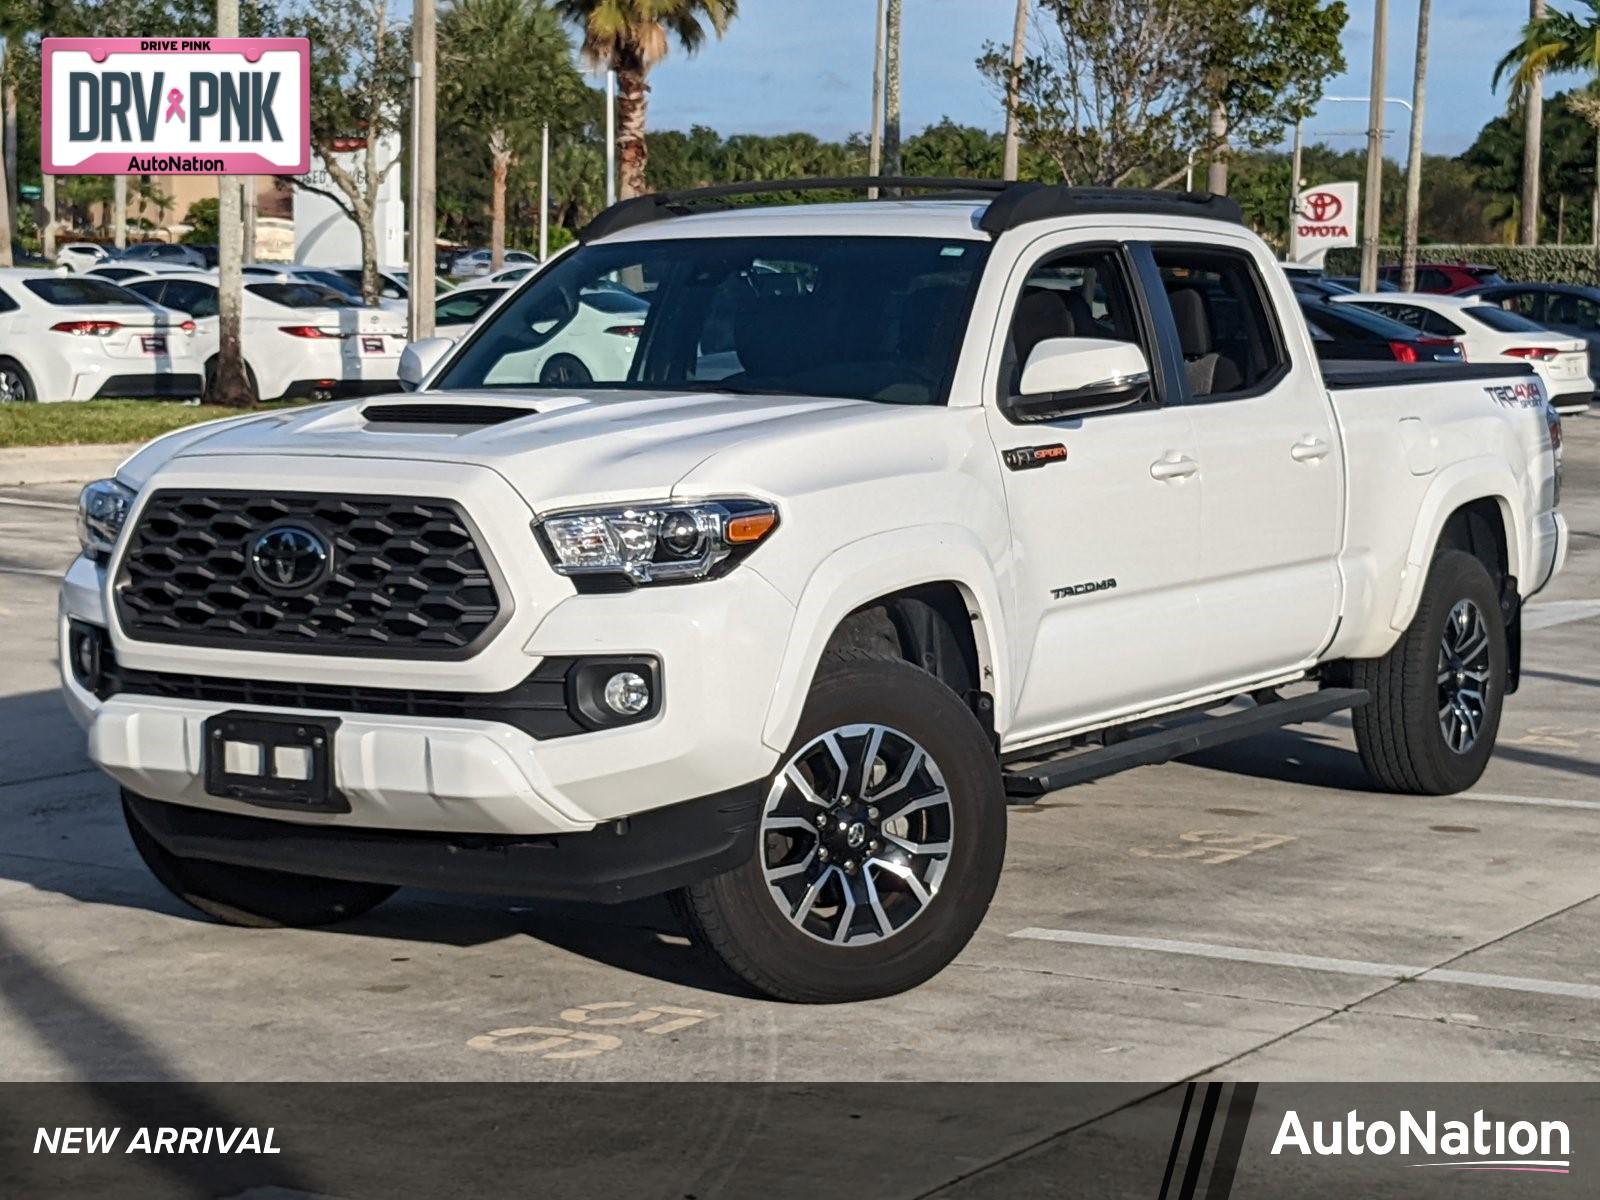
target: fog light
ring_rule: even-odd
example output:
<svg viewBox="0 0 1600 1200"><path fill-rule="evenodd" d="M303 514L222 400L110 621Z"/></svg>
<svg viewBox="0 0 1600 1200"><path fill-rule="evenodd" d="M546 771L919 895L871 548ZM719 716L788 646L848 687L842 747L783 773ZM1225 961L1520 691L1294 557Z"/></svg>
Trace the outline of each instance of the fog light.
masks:
<svg viewBox="0 0 1600 1200"><path fill-rule="evenodd" d="M615 713L622 716L634 716L643 712L651 704L651 695L648 682L637 672L624 670L612 675L606 684L603 693L604 703Z"/></svg>

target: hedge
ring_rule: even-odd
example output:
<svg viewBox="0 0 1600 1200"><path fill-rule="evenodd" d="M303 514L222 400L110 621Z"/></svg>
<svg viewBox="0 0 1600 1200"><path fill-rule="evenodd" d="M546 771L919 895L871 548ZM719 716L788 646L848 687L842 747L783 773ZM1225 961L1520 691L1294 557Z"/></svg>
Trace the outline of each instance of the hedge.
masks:
<svg viewBox="0 0 1600 1200"><path fill-rule="evenodd" d="M1467 262L1495 267L1508 282L1543 282L1600 285L1600 260L1592 246L1555 246L1523 247L1491 244L1487 245L1423 245L1418 250L1418 262L1449 264ZM1360 268L1360 251L1354 247L1331 250L1327 256L1327 272L1332 275L1357 275ZM1381 264L1400 264L1400 246L1386 243L1379 250Z"/></svg>

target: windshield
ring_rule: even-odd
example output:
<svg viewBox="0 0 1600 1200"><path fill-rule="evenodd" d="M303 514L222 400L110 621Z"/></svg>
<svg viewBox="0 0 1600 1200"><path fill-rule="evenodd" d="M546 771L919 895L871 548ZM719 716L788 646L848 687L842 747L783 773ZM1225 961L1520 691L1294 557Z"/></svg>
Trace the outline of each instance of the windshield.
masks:
<svg viewBox="0 0 1600 1200"><path fill-rule="evenodd" d="M773 395L796 394L910 404L941 404L946 397L960 337L989 243L904 237L753 237L646 241L580 247L551 265L478 328L438 381L441 388L626 388Z"/></svg>

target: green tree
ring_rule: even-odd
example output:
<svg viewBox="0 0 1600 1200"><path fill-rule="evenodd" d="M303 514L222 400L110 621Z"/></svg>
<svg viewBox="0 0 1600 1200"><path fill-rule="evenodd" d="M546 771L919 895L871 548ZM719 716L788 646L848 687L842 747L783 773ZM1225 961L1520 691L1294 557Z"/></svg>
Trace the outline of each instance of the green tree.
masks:
<svg viewBox="0 0 1600 1200"><path fill-rule="evenodd" d="M1574 13L1552 9L1525 24L1519 40L1498 64L1492 81L1496 88L1509 76L1511 83L1510 100L1513 111L1541 101L1536 84L1547 74L1580 72L1592 78L1591 88L1600 90L1600 0L1577 0L1578 8ZM1592 179L1592 208L1595 224L1600 228L1600 106L1579 104L1576 109L1593 131L1595 154ZM1548 172L1537 154L1529 158L1536 168L1527 178L1546 179ZM1541 139L1540 151L1548 149L1548 130ZM1538 194L1547 202L1548 194L1541 190Z"/></svg>
<svg viewBox="0 0 1600 1200"><path fill-rule="evenodd" d="M1340 41L1348 16L1343 0L1211 0L1193 11L1198 76L1196 101L1188 112L1187 142L1211 155L1210 191L1225 195L1228 190L1228 153L1231 146L1258 148L1280 141L1287 127L1308 117L1323 95L1324 82L1346 69Z"/></svg>
<svg viewBox="0 0 1600 1200"><path fill-rule="evenodd" d="M195 201L188 206L183 222L191 227L183 236L183 242L201 245L216 245L218 237L219 201L214 196Z"/></svg>
<svg viewBox="0 0 1600 1200"><path fill-rule="evenodd" d="M460 0L443 14L440 24L441 104L463 136L485 138L491 167L491 244L494 269L503 265L506 233L506 188L512 165L537 143L541 125L549 123L556 134L569 130L581 108L586 87L571 61L571 45L557 15L534 0Z"/></svg>
<svg viewBox="0 0 1600 1200"><path fill-rule="evenodd" d="M691 55L704 43L708 29L720 38L737 14L739 0L553 0L555 9L582 29L584 58L592 65L617 72L617 140L619 192L623 198L647 192L648 147L646 140L649 72L667 53L674 39Z"/></svg>
<svg viewBox="0 0 1600 1200"><path fill-rule="evenodd" d="M282 33L310 39L310 120L312 145L323 171L289 178L293 186L331 198L358 226L362 248L362 291L365 304L377 304L380 288L377 264L376 207L384 182L402 156L380 163L378 148L400 132L408 114L410 58L408 28L395 22L387 0L317 0L316 4L289 14L282 22Z"/></svg>

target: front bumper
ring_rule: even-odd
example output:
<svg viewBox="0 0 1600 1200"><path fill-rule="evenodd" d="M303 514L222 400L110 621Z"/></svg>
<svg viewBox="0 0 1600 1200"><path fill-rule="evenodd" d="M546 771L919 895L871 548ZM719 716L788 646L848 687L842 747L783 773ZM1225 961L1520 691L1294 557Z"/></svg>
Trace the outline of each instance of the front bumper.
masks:
<svg viewBox="0 0 1600 1200"><path fill-rule="evenodd" d="M69 568L59 597L63 693L69 708L89 732L90 757L126 789L151 800L278 823L392 832L521 837L575 834L746 785L771 774L778 757L762 736L794 618L794 606L755 571L738 571L700 584L581 595L549 569L528 534L529 511L501 479L478 468L409 462L392 466L423 494L455 495L472 511L517 603L509 619L480 651L463 660L434 662L157 644L128 638L117 623L104 568L82 556ZM652 657L660 665L663 702L658 712L633 724L560 736L537 736L502 720L351 705L317 708L317 688L410 689L489 696L517 685L554 658ZM227 711L341 718L333 753L335 784L351 804L347 814L270 810L205 791L201 730L208 719ZM125 689L102 699L72 674L70 628L73 620L106 629L118 664L131 672L177 674L230 684L228 695L198 690L176 695ZM188 470L201 486L236 486L240 472L261 460L233 459L226 468L196 461ZM294 704L241 700L238 687L256 683L305 692ZM341 462L328 461L326 481L296 463L310 488L336 489ZM389 464L364 463L373 475Z"/></svg>
<svg viewBox="0 0 1600 1200"><path fill-rule="evenodd" d="M548 899L618 903L654 895L692 884L740 865L753 854L762 796L760 782L642 814L593 832L541 837L421 833L328 826L310 826L160 802L124 792L131 815L169 852L184 857L347 880Z"/></svg>

